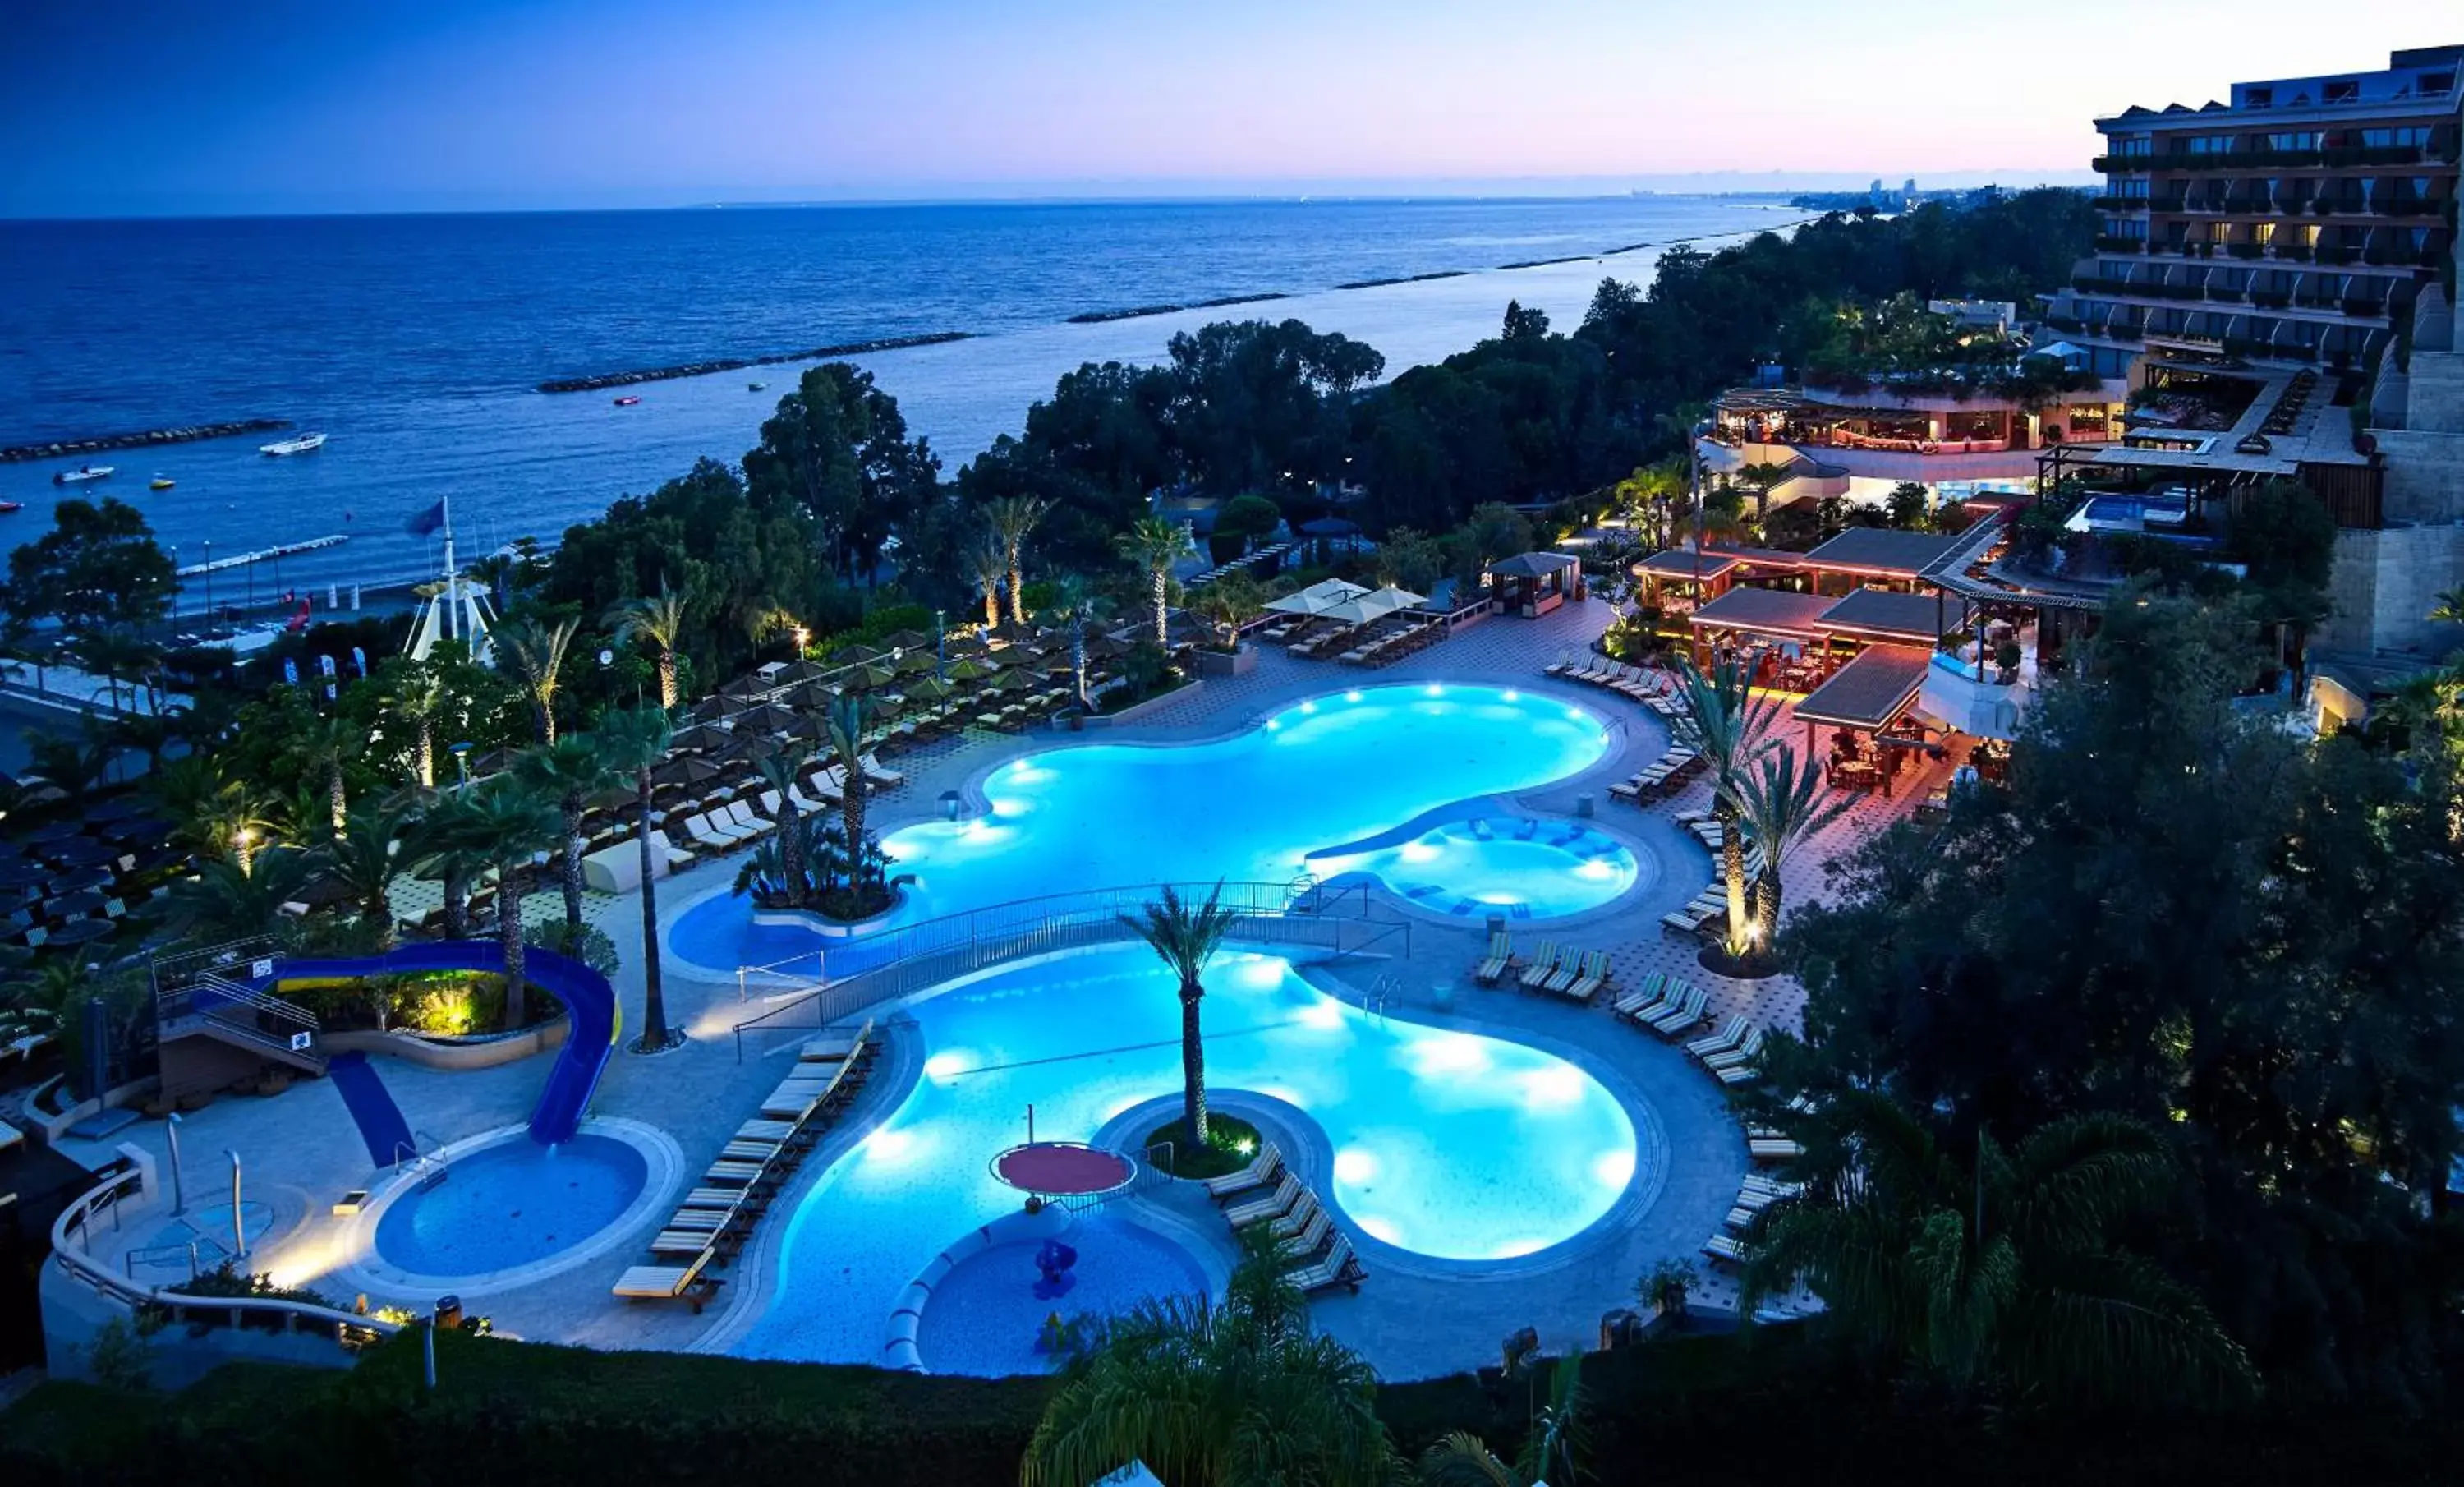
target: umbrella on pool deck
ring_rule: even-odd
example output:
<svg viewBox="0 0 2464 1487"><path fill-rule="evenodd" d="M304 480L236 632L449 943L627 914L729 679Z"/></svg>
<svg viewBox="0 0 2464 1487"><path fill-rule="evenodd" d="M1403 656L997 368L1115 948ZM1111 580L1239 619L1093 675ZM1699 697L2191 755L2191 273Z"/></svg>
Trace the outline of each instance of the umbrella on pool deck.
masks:
<svg viewBox="0 0 2464 1487"><path fill-rule="evenodd" d="M985 684L984 690L990 692L1011 692L1034 685L1032 678L1023 670L1013 670L1001 674Z"/></svg>
<svg viewBox="0 0 2464 1487"><path fill-rule="evenodd" d="M807 660L801 660L787 664L773 675L772 681L774 686L784 687L811 681L825 676L829 668L819 663Z"/></svg>
<svg viewBox="0 0 2464 1487"><path fill-rule="evenodd" d="M592 812L615 810L637 803L636 791L630 784L609 786L585 797L583 801L583 810Z"/></svg>
<svg viewBox="0 0 2464 1487"><path fill-rule="evenodd" d="M47 848L44 853L46 859L63 868L83 868L99 866L123 854L122 850L87 839L80 839Z"/></svg>
<svg viewBox="0 0 2464 1487"><path fill-rule="evenodd" d="M119 927L115 921L104 919L85 919L73 921L50 931L46 943L53 944L84 944L111 935Z"/></svg>
<svg viewBox="0 0 2464 1487"><path fill-rule="evenodd" d="M929 649L933 643L933 637L912 629L902 629L883 637L883 644L896 650Z"/></svg>
<svg viewBox="0 0 2464 1487"><path fill-rule="evenodd" d="M47 824L25 833L22 840L29 844L38 845L64 841L81 834L80 823L64 820Z"/></svg>
<svg viewBox="0 0 2464 1487"><path fill-rule="evenodd" d="M715 783L724 777L724 771L707 761L692 757L671 757L652 770L653 784L660 787L694 788Z"/></svg>
<svg viewBox="0 0 2464 1487"><path fill-rule="evenodd" d="M982 658L970 656L955 662L948 668L946 675L950 679L959 681L977 681L992 674L997 668L987 665Z"/></svg>
<svg viewBox="0 0 2464 1487"><path fill-rule="evenodd" d="M894 675L888 667L868 665L857 669L848 675L844 684L849 687L868 690L889 685L894 678Z"/></svg>
<svg viewBox="0 0 2464 1487"><path fill-rule="evenodd" d="M947 698L957 689L948 682L934 677L923 677L908 681L905 685L906 696L912 699L937 700Z"/></svg>
<svg viewBox="0 0 2464 1487"><path fill-rule="evenodd" d="M1266 604L1265 609L1279 612L1314 616L1334 605L1361 598L1371 592L1367 588L1341 580L1331 578Z"/></svg>
<svg viewBox="0 0 2464 1487"><path fill-rule="evenodd" d="M768 734L785 731L795 726L800 720L793 710L774 704L765 704L736 715L732 722L738 737L751 733Z"/></svg>
<svg viewBox="0 0 2464 1487"><path fill-rule="evenodd" d="M892 670L902 676L934 670L937 663L935 655L927 650L909 650L892 664Z"/></svg>
<svg viewBox="0 0 2464 1487"><path fill-rule="evenodd" d="M698 723L674 733L671 742L671 750L678 752L705 752L723 748L733 742L735 735L728 730L709 723Z"/></svg>
<svg viewBox="0 0 2464 1487"><path fill-rule="evenodd" d="M87 821L99 823L122 820L141 814L145 808L126 796L96 803L88 808L85 813Z"/></svg>
<svg viewBox="0 0 2464 1487"><path fill-rule="evenodd" d="M942 643L942 649L952 655L976 654L985 650L985 642L982 637L971 630L955 633L947 636Z"/></svg>
<svg viewBox="0 0 2464 1487"><path fill-rule="evenodd" d="M725 698L715 695L700 699L686 709L684 715L687 719L698 722L712 722L724 716L731 708Z"/></svg>
<svg viewBox="0 0 2464 1487"><path fill-rule="evenodd" d="M800 709L812 709L825 708L840 695L840 688L816 681L810 681L799 686L782 700L784 704Z"/></svg>
<svg viewBox="0 0 2464 1487"><path fill-rule="evenodd" d="M835 668L869 663L883 657L887 653L881 649L858 643L834 652L829 658L829 664Z"/></svg>
<svg viewBox="0 0 2464 1487"><path fill-rule="evenodd" d="M99 890L85 890L54 899L48 908L53 916L65 920L82 918L104 908L107 902L105 896Z"/></svg>

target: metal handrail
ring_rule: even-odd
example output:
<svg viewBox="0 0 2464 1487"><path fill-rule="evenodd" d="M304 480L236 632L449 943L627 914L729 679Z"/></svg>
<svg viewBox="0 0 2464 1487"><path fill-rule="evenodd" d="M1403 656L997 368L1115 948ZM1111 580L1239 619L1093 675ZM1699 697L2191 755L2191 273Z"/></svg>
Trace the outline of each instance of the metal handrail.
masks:
<svg viewBox="0 0 2464 1487"><path fill-rule="evenodd" d="M826 979L734 1027L738 1061L743 1060L745 1033L764 1029L819 1027L865 1009L1004 962L1065 950L1128 941L1137 933L1123 918L1155 899L1167 884L1147 884L1030 899L933 920L849 944L845 951L866 962L838 980ZM1372 936L1349 944L1343 928L1351 922L1373 923L1367 885L1315 886L1297 896L1287 883L1169 884L1186 898L1218 894L1236 918L1228 939L1252 943L1311 944L1331 948L1338 957L1357 954L1394 934L1409 941L1408 921L1375 924ZM819 1022L789 1021L818 1010ZM1348 904L1356 905L1356 915L1337 913Z"/></svg>
<svg viewBox="0 0 2464 1487"><path fill-rule="evenodd" d="M173 1002L187 997L193 1008L195 993L201 988L210 991L217 1004L245 1008L314 1030L319 1027L316 1016L295 1004L210 971L199 973L193 982L167 996Z"/></svg>

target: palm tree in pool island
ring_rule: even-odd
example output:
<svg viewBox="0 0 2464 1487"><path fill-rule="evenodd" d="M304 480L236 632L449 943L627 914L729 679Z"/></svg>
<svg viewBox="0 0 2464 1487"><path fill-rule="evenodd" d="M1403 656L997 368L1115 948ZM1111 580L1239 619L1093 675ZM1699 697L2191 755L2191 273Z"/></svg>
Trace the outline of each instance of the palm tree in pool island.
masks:
<svg viewBox="0 0 2464 1487"><path fill-rule="evenodd" d="M1149 902L1139 917L1120 916L1121 922L1133 930L1177 977L1184 1072L1184 1110L1188 1138L1194 1147L1205 1147L1208 1138L1200 1007L1205 994L1202 974L1224 942L1235 919L1234 910L1221 902L1221 883L1218 882L1203 904L1193 904L1167 883L1158 900Z"/></svg>
<svg viewBox="0 0 2464 1487"><path fill-rule="evenodd" d="M1196 552L1189 526L1154 516L1138 519L1117 541L1118 550L1126 560L1145 572L1150 586L1155 638L1158 646L1168 647L1168 621L1167 603L1172 566Z"/></svg>
<svg viewBox="0 0 2464 1487"><path fill-rule="evenodd" d="M850 855L859 852L864 838L869 784L863 763L863 738L871 721L871 703L862 693L848 692L832 699L822 721L824 737L836 756L845 778L842 787L842 818Z"/></svg>
<svg viewBox="0 0 2464 1487"><path fill-rule="evenodd" d="M1011 621L1022 626L1027 621L1023 605L1022 555L1024 543L1050 509L1050 501L1037 497L1001 497L987 502L985 508L995 540L1005 556Z"/></svg>
<svg viewBox="0 0 2464 1487"><path fill-rule="evenodd" d="M661 957L659 952L655 882L660 862L654 852L651 804L654 786L652 772L667 754L672 735L672 722L666 711L652 705L610 712L602 721L597 733L612 767L632 779L636 794L636 837L639 855L638 890L643 937L644 1011L641 1038L631 1046L638 1053L660 1053L676 1043L665 1020Z"/></svg>

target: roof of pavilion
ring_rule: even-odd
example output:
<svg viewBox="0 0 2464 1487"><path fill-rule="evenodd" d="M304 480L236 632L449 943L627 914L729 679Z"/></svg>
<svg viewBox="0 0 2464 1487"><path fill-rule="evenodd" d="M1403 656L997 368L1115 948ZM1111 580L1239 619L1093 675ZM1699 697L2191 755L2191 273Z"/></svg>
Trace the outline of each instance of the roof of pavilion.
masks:
<svg viewBox="0 0 2464 1487"><path fill-rule="evenodd" d="M1895 721L1912 705L1919 695L1930 662L1931 650L1899 645L1876 645L1866 648L1795 705L1794 721L1877 730Z"/></svg>
<svg viewBox="0 0 2464 1487"><path fill-rule="evenodd" d="M1695 610L1688 618L1697 629L1720 629L1812 637L1821 633L1821 614L1837 601L1832 596L1753 588L1735 588Z"/></svg>
<svg viewBox="0 0 2464 1487"><path fill-rule="evenodd" d="M1879 640L1906 639L1929 646L1939 637L1944 619L1943 602L1934 594L1904 593L1862 587L1837 600L1820 615L1819 626L1825 632Z"/></svg>
<svg viewBox="0 0 2464 1487"><path fill-rule="evenodd" d="M1656 578L1690 581L1698 577L1707 581L1718 578L1739 566L1741 560L1733 555L1705 551L1699 554L1690 549L1675 548L1652 554L1636 565L1637 571Z"/></svg>
<svg viewBox="0 0 2464 1487"><path fill-rule="evenodd" d="M1912 579L1957 543L1958 538L1883 528L1851 527L1813 549L1801 559L1803 566L1829 571L1848 571L1875 576Z"/></svg>

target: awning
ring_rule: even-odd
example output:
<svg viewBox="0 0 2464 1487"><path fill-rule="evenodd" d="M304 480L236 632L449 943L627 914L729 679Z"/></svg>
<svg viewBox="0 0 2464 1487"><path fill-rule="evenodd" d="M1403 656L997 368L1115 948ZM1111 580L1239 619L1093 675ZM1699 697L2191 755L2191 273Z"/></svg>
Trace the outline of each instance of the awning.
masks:
<svg viewBox="0 0 2464 1487"><path fill-rule="evenodd" d="M1637 573L1663 580L1692 581L1698 577L1706 581L1719 578L1738 566L1741 560L1731 556L1705 551L1699 555L1692 550L1680 548L1655 553L1635 565Z"/></svg>
<svg viewBox="0 0 2464 1487"><path fill-rule="evenodd" d="M1820 617L1837 600L1830 596L1767 588L1736 588L1690 612L1689 623L1699 630L1728 630L1812 639L1821 633Z"/></svg>
<svg viewBox="0 0 2464 1487"><path fill-rule="evenodd" d="M1913 579L1958 543L1958 538L1883 528L1850 527L1803 556L1803 566L1814 568L1891 578Z"/></svg>
<svg viewBox="0 0 2464 1487"><path fill-rule="evenodd" d="M1321 617L1353 623L1361 623L1413 607L1423 602L1422 597L1392 586L1319 611Z"/></svg>
<svg viewBox="0 0 2464 1487"><path fill-rule="evenodd" d="M1916 702L1930 663L1931 650L1905 646L1875 645L1863 651L1795 705L1794 720L1868 730L1880 729L1898 720Z"/></svg>
<svg viewBox="0 0 2464 1487"><path fill-rule="evenodd" d="M1943 603L1936 595L1897 592L1874 588L1859 588L1837 600L1819 617L1823 631L1856 639L1901 640L1930 646L1938 639L1944 616Z"/></svg>
<svg viewBox="0 0 2464 1487"><path fill-rule="evenodd" d="M1303 615L1315 615L1336 605L1358 599L1373 591L1366 588L1338 579L1327 579L1292 594L1267 603L1264 608L1280 612Z"/></svg>

